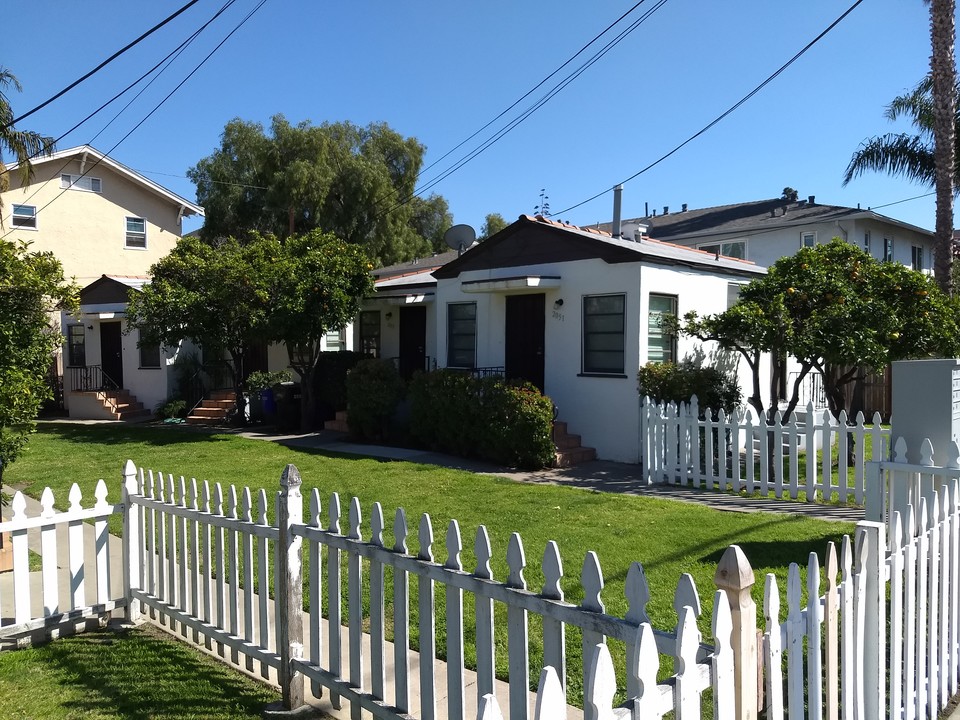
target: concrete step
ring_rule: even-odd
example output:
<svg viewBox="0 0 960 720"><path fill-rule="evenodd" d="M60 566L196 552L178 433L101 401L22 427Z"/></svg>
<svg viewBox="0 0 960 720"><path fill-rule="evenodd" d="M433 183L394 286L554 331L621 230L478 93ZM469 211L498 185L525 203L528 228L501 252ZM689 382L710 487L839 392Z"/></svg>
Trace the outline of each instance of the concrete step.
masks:
<svg viewBox="0 0 960 720"><path fill-rule="evenodd" d="M219 419L227 416L227 410L223 408L210 408L201 406L194 409L190 416L197 417L201 417L213 419Z"/></svg>
<svg viewBox="0 0 960 720"><path fill-rule="evenodd" d="M559 435L563 435L567 434L568 426L567 422L563 421L554 421L553 425L554 431L555 436Z"/></svg>
<svg viewBox="0 0 960 720"><path fill-rule="evenodd" d="M565 434L561 435L555 433L554 438L554 444L559 450L573 449L581 446L581 436L577 434Z"/></svg>
<svg viewBox="0 0 960 720"><path fill-rule="evenodd" d="M571 449L557 451L555 455L553 466L559 468L569 467L578 464L596 459L596 449L588 447L580 447Z"/></svg>

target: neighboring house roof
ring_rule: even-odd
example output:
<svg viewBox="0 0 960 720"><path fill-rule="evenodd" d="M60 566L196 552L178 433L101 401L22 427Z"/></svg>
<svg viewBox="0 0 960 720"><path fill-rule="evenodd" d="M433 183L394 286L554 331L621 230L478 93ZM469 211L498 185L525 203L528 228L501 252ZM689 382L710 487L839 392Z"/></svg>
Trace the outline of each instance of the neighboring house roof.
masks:
<svg viewBox="0 0 960 720"><path fill-rule="evenodd" d="M51 162L56 162L80 156L86 162L95 165L102 165L109 168L151 192L180 207L182 215L186 216L195 215L204 215L204 208L176 194L139 173L118 162L105 154L88 145L82 145L53 153L49 156L36 158L30 161L34 167ZM12 163L5 166L7 171L12 171L18 167L18 163Z"/></svg>
<svg viewBox="0 0 960 720"><path fill-rule="evenodd" d="M647 238L636 241L613 238L608 232L592 228L582 228L536 216L521 215L518 220L476 247L433 273L435 278L453 278L466 271L593 259L601 259L609 263L646 262L653 264L682 266L733 275L748 276L763 274L767 271L750 262ZM511 239L523 232L520 249Z"/></svg>
<svg viewBox="0 0 960 720"><path fill-rule="evenodd" d="M419 258L401 263L376 269L371 272L377 283L384 279L429 272L436 269L457 258L459 253L454 250L453 250L423 258Z"/></svg>
<svg viewBox="0 0 960 720"><path fill-rule="evenodd" d="M747 234L811 224L847 220L872 219L933 237L933 233L922 228L882 215L871 210L819 204L805 200L791 202L779 198L698 209L624 220L623 224L639 224L647 226L646 234L657 239L674 241L734 234ZM610 232L612 223L604 223L593 227Z"/></svg>

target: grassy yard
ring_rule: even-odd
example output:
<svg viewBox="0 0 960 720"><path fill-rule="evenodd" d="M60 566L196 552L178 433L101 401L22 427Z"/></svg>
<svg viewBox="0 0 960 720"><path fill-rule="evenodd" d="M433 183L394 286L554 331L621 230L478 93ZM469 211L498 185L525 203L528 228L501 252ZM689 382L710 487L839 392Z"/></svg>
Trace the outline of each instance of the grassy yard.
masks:
<svg viewBox="0 0 960 720"><path fill-rule="evenodd" d="M547 541L558 541L566 573L563 589L569 602L580 601L579 575L585 553L593 549L599 556L606 584L602 598L610 614L625 615L624 581L631 561L642 562L652 591L648 611L656 627L670 629L677 623L671 600L680 574L692 573L704 604L700 630L709 633L715 567L727 545L738 543L752 562L757 579L753 597L761 604L764 574L775 573L783 589L791 561L805 566L810 552L817 552L822 562L827 542L853 532L853 525L811 520L784 514L747 514L716 511L705 507L642 497L602 493L547 485L519 484L505 479L428 465L337 456L224 434L210 435L172 428L78 425L45 425L32 437L26 455L9 469L4 478L38 497L47 484L53 488L59 507L66 507L69 485L76 480L89 500L98 477L106 478L113 501L119 497L120 469L128 457L141 466L210 481L275 491L284 464L295 463L303 476L305 493L317 486L324 506L321 524L326 525L326 506L331 492L339 492L345 514L353 494L360 499L364 515L363 537L370 537L366 523L373 501L382 503L388 529L384 540L391 547L394 509L403 506L408 514L410 551L418 551L417 529L421 513L430 513L436 540L433 550L438 563L447 559L443 541L450 518L459 520L465 548L461 556L466 570L474 569L473 543L477 525L487 526L494 554L494 577L506 579L506 545L512 531L521 532L528 564L525 575L529 587L537 591L544 583L539 564ZM531 641L537 654L537 623L531 620ZM575 651L579 639L570 631L569 650ZM505 623L500 622L498 642L505 644ZM438 592L437 605L442 618L442 593ZM438 647L444 647L440 620ZM111 529L121 530L118 517ZM571 673L578 661L571 655Z"/></svg>
<svg viewBox="0 0 960 720"><path fill-rule="evenodd" d="M239 720L259 718L264 704L280 699L277 692L241 675L148 624L130 630L93 632L65 638L39 647L0 654L0 720L27 718L33 720L71 718L152 718L156 720L198 718Z"/></svg>

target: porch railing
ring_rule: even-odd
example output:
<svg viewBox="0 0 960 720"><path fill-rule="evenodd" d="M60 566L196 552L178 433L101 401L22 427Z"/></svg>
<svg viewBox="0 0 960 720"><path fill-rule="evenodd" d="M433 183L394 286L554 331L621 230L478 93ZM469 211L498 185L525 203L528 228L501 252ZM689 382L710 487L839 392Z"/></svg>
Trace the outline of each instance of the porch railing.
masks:
<svg viewBox="0 0 960 720"><path fill-rule="evenodd" d="M69 380L69 388L74 391L85 392L103 390L119 390L119 384L103 371L102 367L98 365L74 367L66 367Z"/></svg>

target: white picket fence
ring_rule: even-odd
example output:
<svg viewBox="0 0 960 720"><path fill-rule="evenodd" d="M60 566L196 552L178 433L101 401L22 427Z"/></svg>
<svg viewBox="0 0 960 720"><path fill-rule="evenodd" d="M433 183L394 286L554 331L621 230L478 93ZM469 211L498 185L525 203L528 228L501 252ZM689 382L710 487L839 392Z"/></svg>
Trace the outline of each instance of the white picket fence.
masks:
<svg viewBox="0 0 960 720"><path fill-rule="evenodd" d="M648 483L684 485L714 490L756 493L781 499L798 499L802 492L808 502L836 500L864 504L866 464L886 458L889 450L890 430L882 426L878 413L868 425L860 412L852 424L844 411L836 422L827 410L816 409L811 402L785 422L778 411L773 423L755 421L752 413L741 408L728 415L721 409L715 421L709 409L702 420L695 395L689 404L657 403L645 397L641 402L641 460ZM852 462L849 456L851 447L856 449ZM864 451L869 439L870 453ZM837 478L832 477L836 465Z"/></svg>
<svg viewBox="0 0 960 720"><path fill-rule="evenodd" d="M933 718L957 690L960 677L960 468L932 468L928 450L921 465L907 465L899 442L894 460L867 465L872 491L868 505L876 520L859 523L855 537L807 558L805 581L799 563L789 567L785 594L773 574L765 577L761 619L751 596L754 574L741 549L731 545L718 564L708 643L696 628L702 605L691 575L680 576L673 599L678 621L674 627L654 627L646 611L651 592L640 563L631 563L624 582L628 610L623 618L608 614L601 600L603 576L595 553L586 554L578 580L584 597L577 605L564 601L559 546L548 542L542 560L543 587L528 588L524 544L514 533L506 547L507 577L495 581L491 570L492 546L484 526L474 537L475 568L463 568L460 526L452 520L445 532L445 561L436 561L432 520L424 514L418 524L418 552L409 551L407 517L402 509L394 513L392 546L384 543L385 520L380 504L374 504L366 528L356 497L343 515L338 494L332 494L324 512L316 488L304 500L297 468L288 465L275 495L178 478L125 465L123 503L110 506L101 483L95 508L81 511L78 490L69 511L54 514L48 492L41 517L25 518L23 496L14 499L15 519L0 526L17 537L13 624L1 627L3 632L43 626L21 606L34 604L21 588L29 578L23 540L30 526L48 530L58 515L68 524L90 518L102 529L110 512L124 512L124 598L102 602L90 612L123 608L131 620L145 613L181 635L280 685L287 709L301 706L307 680L337 708L348 702L352 718L366 711L379 718L578 718L581 709L568 707L568 628L579 634L583 669L582 717L593 720L614 718L731 718L904 719ZM497 699L495 625L505 617L508 691ZM530 625L542 633L543 663L538 692L531 694ZM472 606L474 619L475 683L467 683L465 608ZM413 672L411 584L416 583L419 672ZM615 673L607 641L624 643L625 664ZM447 702L438 707L437 680L444 673ZM436 657L440 631L445 639L445 664ZM618 675L624 704L614 707ZM446 596L442 608L436 601L438 583ZM311 611L303 613L304 589ZM83 565L71 574L85 576Z"/></svg>

